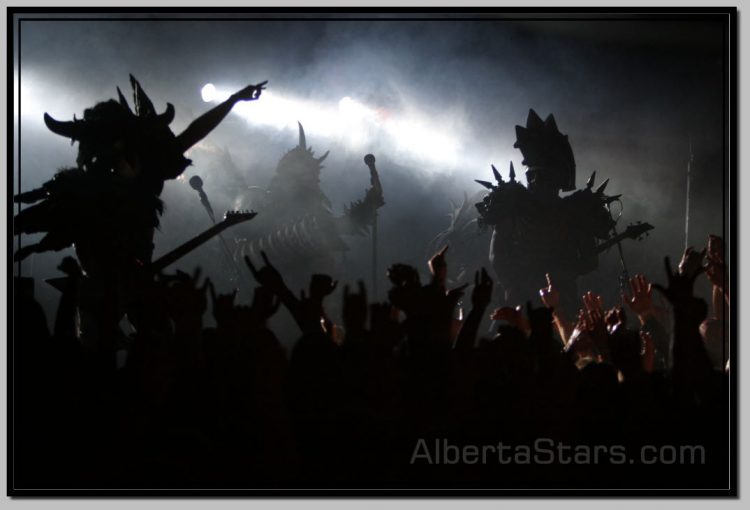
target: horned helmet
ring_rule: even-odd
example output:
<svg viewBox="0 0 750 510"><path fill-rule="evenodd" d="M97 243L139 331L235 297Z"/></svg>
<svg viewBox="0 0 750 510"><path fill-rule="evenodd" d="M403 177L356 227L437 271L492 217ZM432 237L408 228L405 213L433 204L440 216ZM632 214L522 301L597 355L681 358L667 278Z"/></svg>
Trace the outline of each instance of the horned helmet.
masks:
<svg viewBox="0 0 750 510"><path fill-rule="evenodd" d="M571 191L575 189L575 172L576 166L572 150L567 136L559 132L553 115L551 114L543 121L534 110L530 109L525 126L515 125L517 140L513 147L520 149L524 158L522 162L528 169L526 173L529 189L545 187L545 188L566 191Z"/></svg>
<svg viewBox="0 0 750 510"><path fill-rule="evenodd" d="M320 171L324 167L320 164L327 158L329 151L319 158L314 157L314 153L311 147L307 147L305 133L302 125L298 121L299 137L298 145L289 151L282 157L277 166L276 173L279 176L288 177L294 179L314 179L316 183L319 182Z"/></svg>
<svg viewBox="0 0 750 510"><path fill-rule="evenodd" d="M118 99L101 102L84 111L83 120L74 117L72 121L58 121L45 112L44 121L49 130L79 144L77 166L86 171L112 173L125 166L135 175L153 179L157 182L176 177L192 162L183 156L176 144L176 137L169 127L175 115L174 106L168 102L164 113L157 114L153 104L137 80L130 74L130 80L133 90L134 112L130 107L121 90L117 87Z"/></svg>
<svg viewBox="0 0 750 510"><path fill-rule="evenodd" d="M302 192L319 193L320 173L323 167L322 163L329 154L329 150L322 157L315 157L312 147L307 147L304 127L298 121L299 136L298 145L282 156L276 168L276 174L271 181L270 192L277 193L283 191L288 192L292 189Z"/></svg>

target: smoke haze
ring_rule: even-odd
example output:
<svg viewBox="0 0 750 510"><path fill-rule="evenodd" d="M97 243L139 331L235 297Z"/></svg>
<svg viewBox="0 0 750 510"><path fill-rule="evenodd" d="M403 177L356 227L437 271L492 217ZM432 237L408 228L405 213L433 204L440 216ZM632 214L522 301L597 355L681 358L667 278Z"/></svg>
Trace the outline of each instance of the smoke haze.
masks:
<svg viewBox="0 0 750 510"><path fill-rule="evenodd" d="M685 184L690 142L694 151L689 243L701 247L710 232L722 235L726 211L722 195L728 163L724 158L725 35L720 22L619 19L590 21L494 19L355 20L350 17L330 20L239 19L262 16L245 14L230 20L101 19L77 20L60 18L24 19L20 35L21 131L21 191L37 187L61 167L74 164L77 148L45 129L42 113L67 121L94 103L116 97L116 85L129 97L128 73L136 76L160 112L169 101L177 107L172 129L177 133L213 105L202 101L201 88L208 83L228 92L268 79L269 97L287 98L307 107L306 138L318 156L330 149L320 183L339 214L345 204L362 197L370 181L363 154L375 153L387 204L380 211L379 273L396 260L425 269L427 243L448 225L449 203L481 189L472 179L491 179L490 162L506 176L511 159L522 177L521 153L513 148L515 124L524 124L530 107L544 117L553 112L561 132L568 134L577 162L576 186L582 187L595 169L598 183L609 177L608 194L623 194L622 226L641 219L657 227L646 241L624 243L629 270L662 282L664 254L677 263L685 242ZM210 223L187 179L199 174L216 211L247 205L236 203L237 174L249 186L267 187L280 157L297 143L296 123L273 124L253 122L253 110L266 99L233 113L188 155L194 162L181 179L168 182L162 197L167 207L155 248L156 257L207 228ZM36 293L49 311L58 296L40 280L60 275L55 268L63 253L36 255L24 262L23 273L37 278ZM339 112L345 96L377 114L377 121L355 121L362 130L316 121L315 111ZM581 282L614 300L620 268L615 249L602 256L599 270ZM368 238L352 238L347 278L369 278L370 246ZM211 275L219 245L208 243L179 263L187 269L198 263ZM227 152L238 172L228 169Z"/></svg>

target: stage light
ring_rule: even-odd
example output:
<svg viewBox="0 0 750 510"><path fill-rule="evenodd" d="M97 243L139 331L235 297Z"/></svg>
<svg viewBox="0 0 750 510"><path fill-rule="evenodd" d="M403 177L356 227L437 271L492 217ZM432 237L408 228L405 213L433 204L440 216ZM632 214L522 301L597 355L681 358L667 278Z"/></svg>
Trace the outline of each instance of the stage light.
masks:
<svg viewBox="0 0 750 510"><path fill-rule="evenodd" d="M216 95L216 88L212 83L208 83L202 87L201 92L201 97L204 102L211 102L215 99Z"/></svg>
<svg viewBox="0 0 750 510"><path fill-rule="evenodd" d="M413 111L402 112L389 110L387 115L383 115L382 109L371 107L350 96L344 96L336 104L286 96L279 92L265 90L258 101L239 102L231 111L253 125L273 127L278 130L297 130L297 121L303 124L309 140L315 137L322 137L339 142L350 150L363 150L371 145L383 143L402 159L414 163L424 163L446 167L457 164L461 147L455 137L435 128L441 124L419 112ZM200 91L204 101L217 103L229 97L230 93L209 83Z"/></svg>

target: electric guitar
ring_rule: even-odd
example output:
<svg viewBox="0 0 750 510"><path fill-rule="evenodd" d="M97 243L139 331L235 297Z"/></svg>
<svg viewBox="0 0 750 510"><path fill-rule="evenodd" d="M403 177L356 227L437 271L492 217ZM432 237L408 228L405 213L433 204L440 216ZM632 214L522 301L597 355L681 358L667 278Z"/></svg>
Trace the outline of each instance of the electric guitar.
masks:
<svg viewBox="0 0 750 510"><path fill-rule="evenodd" d="M654 229L654 227L648 223L644 223L638 222L638 223L629 225L624 232L612 237L597 245L597 253L600 253L610 248L619 242L625 239L630 239L641 240L645 234L647 237L649 231Z"/></svg>
<svg viewBox="0 0 750 510"><path fill-rule="evenodd" d="M231 226L250 220L258 214L253 211L229 211L225 215L222 221L214 225L207 230L143 267L143 274L150 277L158 273L207 241ZM69 277L61 277L44 280L49 284L56 289L62 291L65 287Z"/></svg>

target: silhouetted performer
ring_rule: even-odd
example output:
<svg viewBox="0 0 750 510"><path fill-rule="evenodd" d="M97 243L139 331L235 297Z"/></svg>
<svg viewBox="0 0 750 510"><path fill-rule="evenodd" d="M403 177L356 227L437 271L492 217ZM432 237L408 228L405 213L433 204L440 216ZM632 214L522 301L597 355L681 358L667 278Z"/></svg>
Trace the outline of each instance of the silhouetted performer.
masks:
<svg viewBox="0 0 750 510"><path fill-rule="evenodd" d="M598 266L598 253L611 244L611 233L615 223L606 206L620 196L608 197L603 192L608 180L603 182L596 190L592 190L594 175L590 178L586 188L564 197L559 197L559 191L575 191L575 161L568 137L559 132L554 118L551 114L544 121L531 109L525 126L516 126L516 140L514 147L520 149L524 157L522 164L526 166L527 187L516 181L512 162L510 168L510 178L507 183L493 166L493 171L497 184L477 180L491 192L476 206L481 217L480 224L491 225L493 230L490 252L490 259L509 303L518 304L538 296L539 289L546 286L545 274L549 273L560 291L562 308L569 312L574 311L577 298L576 278L590 272Z"/></svg>
<svg viewBox="0 0 750 510"><path fill-rule="evenodd" d="M334 214L330 200L320 188L320 175L327 152L322 157L315 157L311 147L307 146L305 132L300 123L298 145L286 153L278 163L275 174L258 207L261 215L249 227L249 236L238 244L235 254L238 261L245 255L257 260L262 249L282 267L289 270L294 268L303 270L305 280L309 271L328 273L335 272L334 254L349 250L343 236L366 235L374 224L378 209L384 205L383 193L373 156L368 155L366 163L370 170L371 184L363 199L350 203L342 215Z"/></svg>
<svg viewBox="0 0 750 510"><path fill-rule="evenodd" d="M174 107L169 103L164 113L159 114L137 80L131 75L134 105L132 110L118 87L119 100L107 100L85 110L83 118L65 122L57 121L45 113L44 122L51 131L80 144L75 167L63 169L39 188L16 196L13 201L25 203L40 202L25 209L14 217L14 234L45 233L40 242L22 247L15 254L14 259L22 259L31 253L62 249L73 245L87 279L87 297L82 297L82 308L88 300L98 320L108 324L119 319L132 296L141 269L151 261L153 249L153 235L163 209L160 196L165 180L177 178L191 162L182 154L203 138L221 122L237 102L258 99L266 82L246 87L194 121L178 136L168 127L174 117Z"/></svg>

